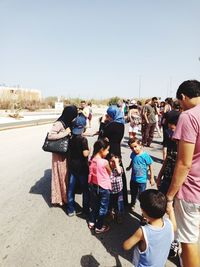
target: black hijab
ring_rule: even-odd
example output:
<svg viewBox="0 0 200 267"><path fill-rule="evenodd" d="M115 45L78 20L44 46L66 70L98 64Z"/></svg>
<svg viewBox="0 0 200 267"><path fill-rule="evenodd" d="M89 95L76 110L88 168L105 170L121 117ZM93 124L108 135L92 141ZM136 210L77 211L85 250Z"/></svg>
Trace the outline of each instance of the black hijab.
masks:
<svg viewBox="0 0 200 267"><path fill-rule="evenodd" d="M73 119L77 117L78 113L77 107L74 105L68 105L70 106L66 106L63 111L61 115L57 120L57 121L61 121L64 125L65 128L71 127L71 122L72 124Z"/></svg>

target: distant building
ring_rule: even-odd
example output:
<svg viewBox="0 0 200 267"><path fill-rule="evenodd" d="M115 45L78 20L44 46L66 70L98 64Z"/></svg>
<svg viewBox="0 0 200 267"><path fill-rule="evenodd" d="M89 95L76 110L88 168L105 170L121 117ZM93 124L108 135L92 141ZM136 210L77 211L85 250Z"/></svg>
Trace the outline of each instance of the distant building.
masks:
<svg viewBox="0 0 200 267"><path fill-rule="evenodd" d="M2 102L5 101L13 100L18 101L34 101L38 102L42 100L42 95L40 90L24 88L12 87L4 86L0 86L0 98Z"/></svg>

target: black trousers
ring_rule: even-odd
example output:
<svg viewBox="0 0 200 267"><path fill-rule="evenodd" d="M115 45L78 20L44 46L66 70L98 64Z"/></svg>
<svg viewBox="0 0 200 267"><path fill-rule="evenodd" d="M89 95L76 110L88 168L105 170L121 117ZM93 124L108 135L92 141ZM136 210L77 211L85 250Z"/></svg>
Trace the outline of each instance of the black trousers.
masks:
<svg viewBox="0 0 200 267"><path fill-rule="evenodd" d="M147 145L150 146L152 142L154 134L155 126L156 128L156 123L146 123L142 125L142 132L143 130L142 137L142 143Z"/></svg>

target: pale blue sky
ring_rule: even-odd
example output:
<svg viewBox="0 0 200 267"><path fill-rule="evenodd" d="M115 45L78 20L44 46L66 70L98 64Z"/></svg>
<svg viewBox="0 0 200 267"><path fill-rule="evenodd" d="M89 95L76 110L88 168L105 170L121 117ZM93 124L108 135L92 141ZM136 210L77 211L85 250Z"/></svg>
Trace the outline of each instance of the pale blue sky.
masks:
<svg viewBox="0 0 200 267"><path fill-rule="evenodd" d="M0 84L5 84L9 86L18 85L27 88L38 89L42 91L43 96L59 96L89 98L105 98L115 96L127 98L155 96L175 96L176 89L181 82L187 79L200 79L200 0L194 0L117 0L0 0Z"/></svg>

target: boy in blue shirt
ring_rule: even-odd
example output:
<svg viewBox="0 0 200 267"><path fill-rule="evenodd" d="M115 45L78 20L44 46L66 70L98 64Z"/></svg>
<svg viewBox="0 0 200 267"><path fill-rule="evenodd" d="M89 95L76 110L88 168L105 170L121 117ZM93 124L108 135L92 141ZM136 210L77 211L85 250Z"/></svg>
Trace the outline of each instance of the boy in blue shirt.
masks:
<svg viewBox="0 0 200 267"><path fill-rule="evenodd" d="M151 186L155 184L152 165L153 161L149 154L143 151L142 148L142 144L140 140L136 138L131 138L128 143L130 148L131 148L132 152L130 156L131 160L130 164L126 169L128 172L131 168L132 170L130 183L131 199L131 211L134 211L136 200L137 198L146 188L148 177L148 170L150 174L150 178L149 178Z"/></svg>

